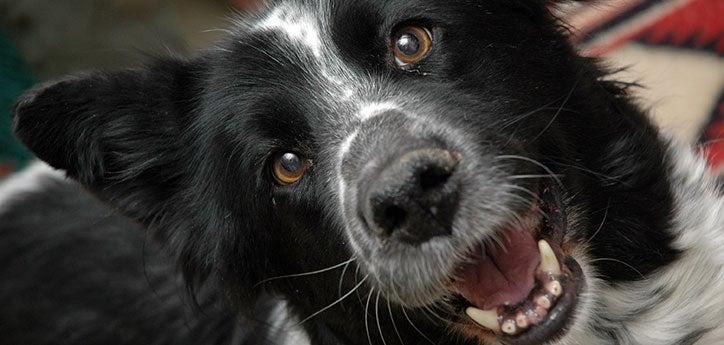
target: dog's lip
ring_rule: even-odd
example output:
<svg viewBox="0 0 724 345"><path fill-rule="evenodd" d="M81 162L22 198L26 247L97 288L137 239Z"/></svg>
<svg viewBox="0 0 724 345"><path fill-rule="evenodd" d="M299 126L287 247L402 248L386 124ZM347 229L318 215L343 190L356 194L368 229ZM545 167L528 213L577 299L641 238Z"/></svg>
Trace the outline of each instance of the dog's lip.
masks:
<svg viewBox="0 0 724 345"><path fill-rule="evenodd" d="M501 336L501 341L507 345L526 345L541 344L555 339L562 336L567 332L567 328L570 324L575 309L578 303L580 295L585 285L582 269L576 260L569 256L564 259L563 265L566 270L566 278L563 282L564 293L560 296L555 306L549 310L546 318L539 324L527 331L516 336Z"/></svg>
<svg viewBox="0 0 724 345"><path fill-rule="evenodd" d="M559 191L552 187L547 187L541 190L539 197L545 215L541 220L542 225L531 230L534 237L539 240L544 240L550 244L560 264L561 274L557 277L563 288L563 292L555 301L542 321L531 327L513 335L507 335L499 331L495 332L480 326L465 315L465 303L471 304L461 297L448 297L449 300L455 300L464 302L458 304L456 320L452 326L465 334L475 338L486 339L512 345L522 345L541 344L552 340L565 334L582 291L585 285L585 280L580 266L575 259L565 253L563 239L568 227ZM497 310L501 311L507 307L501 306Z"/></svg>

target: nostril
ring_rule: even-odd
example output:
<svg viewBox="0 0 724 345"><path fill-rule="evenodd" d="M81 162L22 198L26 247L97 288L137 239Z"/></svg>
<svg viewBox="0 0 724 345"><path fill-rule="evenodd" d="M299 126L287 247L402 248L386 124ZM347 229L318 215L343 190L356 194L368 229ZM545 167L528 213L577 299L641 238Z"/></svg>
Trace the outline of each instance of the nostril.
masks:
<svg viewBox="0 0 724 345"><path fill-rule="evenodd" d="M419 187L424 193L434 189L444 186L450 178L463 157L458 153L445 150L432 150L427 152L425 165L421 166L417 175L419 183Z"/></svg>
<svg viewBox="0 0 724 345"><path fill-rule="evenodd" d="M436 166L425 168L420 174L419 177L419 181L422 191L427 191L443 186L449 179L452 174L450 170L442 167Z"/></svg>
<svg viewBox="0 0 724 345"><path fill-rule="evenodd" d="M381 219L376 219L376 222L381 229L382 235L389 236L398 229L402 227L406 220L407 216L407 212L401 207L394 205L387 205L381 214L382 215Z"/></svg>

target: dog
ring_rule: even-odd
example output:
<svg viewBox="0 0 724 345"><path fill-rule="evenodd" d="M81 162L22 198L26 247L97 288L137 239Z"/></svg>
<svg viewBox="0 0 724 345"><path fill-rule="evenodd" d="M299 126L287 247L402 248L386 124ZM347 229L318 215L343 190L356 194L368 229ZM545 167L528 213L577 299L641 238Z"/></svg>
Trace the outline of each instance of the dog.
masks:
<svg viewBox="0 0 724 345"><path fill-rule="evenodd" d="M14 133L43 161L3 183L0 207L1 302L0 337L3 344L459 344L724 344L724 200L716 180L690 148L659 132L627 91L634 86L615 81L597 60L579 56L567 39L565 25L552 13L553 3L541 0L408 1L274 0L237 22L216 48L190 58L162 57L136 69L80 74L39 86L20 99L14 113Z"/></svg>

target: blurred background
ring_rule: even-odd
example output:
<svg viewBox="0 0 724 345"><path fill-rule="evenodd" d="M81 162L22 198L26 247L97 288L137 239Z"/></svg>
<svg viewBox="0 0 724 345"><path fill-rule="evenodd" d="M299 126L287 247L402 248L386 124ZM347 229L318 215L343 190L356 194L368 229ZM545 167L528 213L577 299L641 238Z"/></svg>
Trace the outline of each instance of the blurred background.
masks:
<svg viewBox="0 0 724 345"><path fill-rule="evenodd" d="M151 56L162 54L190 54L210 47L230 24L229 19L245 11L253 11L258 4L251 0L0 0L0 178L23 166L32 158L10 135L10 113L17 96L37 82L88 69L116 69L135 65ZM557 8L557 14L568 24L572 40L584 55L600 57L609 68L620 71L611 77L642 85L633 89L640 102L662 128L693 144L709 159L713 170L724 173L724 0L606 0L584 4L571 4Z"/></svg>

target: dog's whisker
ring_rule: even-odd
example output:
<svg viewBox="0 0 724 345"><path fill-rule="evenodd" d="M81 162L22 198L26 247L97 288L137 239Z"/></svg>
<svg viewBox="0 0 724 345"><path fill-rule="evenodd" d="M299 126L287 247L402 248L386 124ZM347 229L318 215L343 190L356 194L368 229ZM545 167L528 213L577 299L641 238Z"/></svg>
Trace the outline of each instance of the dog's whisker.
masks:
<svg viewBox="0 0 724 345"><path fill-rule="evenodd" d="M319 270L308 272L296 274L284 275L265 279L259 282L252 287L255 288L261 285L275 280L291 278L302 277L314 275L319 274L333 270L347 265L357 259L353 257L348 260L338 264Z"/></svg>
<svg viewBox="0 0 724 345"><path fill-rule="evenodd" d="M512 125L513 125L522 121L533 115L534 115L541 111L546 110L552 110L560 108L558 107L550 107L554 104L559 101L562 97L558 97L558 98L554 100L549 102L538 108L532 110L528 112L517 116L512 120L507 122L501 129L505 129Z"/></svg>
<svg viewBox="0 0 724 345"><path fill-rule="evenodd" d="M420 331L417 327L411 320L409 316L406 311L406 307L404 305L400 305L400 308L403 314L408 322L416 332L422 336L425 340L434 345L435 343L430 340L424 333ZM393 278L391 281L390 279L392 290L398 300L400 300L401 299L394 280Z"/></svg>
<svg viewBox="0 0 724 345"><path fill-rule="evenodd" d="M518 185L510 184L505 184L501 185L503 186L510 189L514 189L522 192L528 195L530 198L529 202L533 201L537 199L538 199L538 195L534 192L527 188Z"/></svg>
<svg viewBox="0 0 724 345"><path fill-rule="evenodd" d="M379 315L379 304L381 292L379 291L378 290L375 305L375 317L377 325L377 328L383 343L383 345L387 345L381 325Z"/></svg>
<svg viewBox="0 0 724 345"><path fill-rule="evenodd" d="M448 323L448 321L437 313L436 313L434 309L428 305L427 304L424 308L430 315L436 319L435 323L441 322L443 325Z"/></svg>
<svg viewBox="0 0 724 345"><path fill-rule="evenodd" d="M355 283L353 284L357 285L358 284L359 272L361 267L359 266L361 265L357 265L354 276L355 278ZM357 291L356 294L357 300L359 304L359 305L363 305L362 298L359 293L359 291Z"/></svg>
<svg viewBox="0 0 724 345"><path fill-rule="evenodd" d="M344 279L346 272L349 267L349 264L353 261L348 261L346 265L344 267L340 276L340 278L338 286L338 297L340 297L342 296L342 292Z"/></svg>
<svg viewBox="0 0 724 345"><path fill-rule="evenodd" d="M546 131L548 131L563 110L565 106L569 101L578 85L578 81L576 81L561 105L554 115L541 132L529 142L534 142L540 138Z"/></svg>
<svg viewBox="0 0 724 345"><path fill-rule="evenodd" d="M627 267L639 275L640 277L645 279L646 277L642 272L633 266L632 265L620 260L612 258L598 258L590 261L591 264L596 262L605 261L615 262L623 265Z"/></svg>
<svg viewBox="0 0 724 345"><path fill-rule="evenodd" d="M580 171L585 172L599 178L603 179L603 182L609 181L613 181L621 184L628 187L631 187L631 185L621 179L621 177L612 176L608 175L598 172L592 170L575 164L569 164L557 161L551 160L552 164L555 165L575 169Z"/></svg>
<svg viewBox="0 0 724 345"><path fill-rule="evenodd" d="M403 306L401 310L405 318L414 330L419 334L428 342L433 345L437 345L417 327L411 319L406 311L406 308Z"/></svg>
<svg viewBox="0 0 724 345"><path fill-rule="evenodd" d="M424 305L423 307L417 308L421 313L430 323L434 324L438 324L439 322L437 318L438 317L433 316L429 309L428 305Z"/></svg>
<svg viewBox="0 0 724 345"><path fill-rule="evenodd" d="M342 301L354 293L366 281L369 276L365 276L360 282L347 293L343 296L325 307L318 311L312 314L296 324L298 326L326 311Z"/></svg>
<svg viewBox="0 0 724 345"><path fill-rule="evenodd" d="M606 209L605 210L604 215L600 224L596 231L586 240L585 244L589 244L591 240L593 240L596 236L602 229L607 219L610 208L610 200L608 200Z"/></svg>
<svg viewBox="0 0 724 345"><path fill-rule="evenodd" d="M535 179L540 179L553 178L557 177L560 178L564 176L565 175L560 174L548 175L550 174L537 175L534 174L530 175L512 175L507 177L508 179L513 180Z"/></svg>
<svg viewBox="0 0 724 345"><path fill-rule="evenodd" d="M428 304L425 308L431 315L441 321L441 324L444 325L449 324L450 321L446 319L441 316L429 305Z"/></svg>
<svg viewBox="0 0 724 345"><path fill-rule="evenodd" d="M554 173L551 169L542 163L534 159L527 157L519 155L497 155L494 159L498 160L502 160L511 159L520 160L528 162L537 166L544 170L547 174L551 176L562 189L564 186L562 182L558 177L559 175Z"/></svg>
<svg viewBox="0 0 724 345"><path fill-rule="evenodd" d="M393 328L401 345L405 345L405 342L404 342L396 324L395 318L392 311L391 304L389 299L386 299L388 312Z"/></svg>
<svg viewBox="0 0 724 345"><path fill-rule="evenodd" d="M369 345L373 345L372 341L371 336L369 329L369 316L370 316L368 312L370 302L373 292L374 294L374 289L375 288L371 289L366 302L364 312L365 322L365 328Z"/></svg>
<svg viewBox="0 0 724 345"><path fill-rule="evenodd" d="M514 193L506 192L501 194L516 200L524 207L527 209L533 209L534 206L536 206L536 202L539 198L539 195L533 193L532 191L528 190L527 193L532 197L526 198ZM521 223L520 214L512 210L508 210L506 211L508 219L515 219L520 225ZM535 207L535 211L539 214L544 217L549 217L548 213L541 207ZM516 185L503 184L502 186L510 187L512 189L520 189L520 187Z"/></svg>

